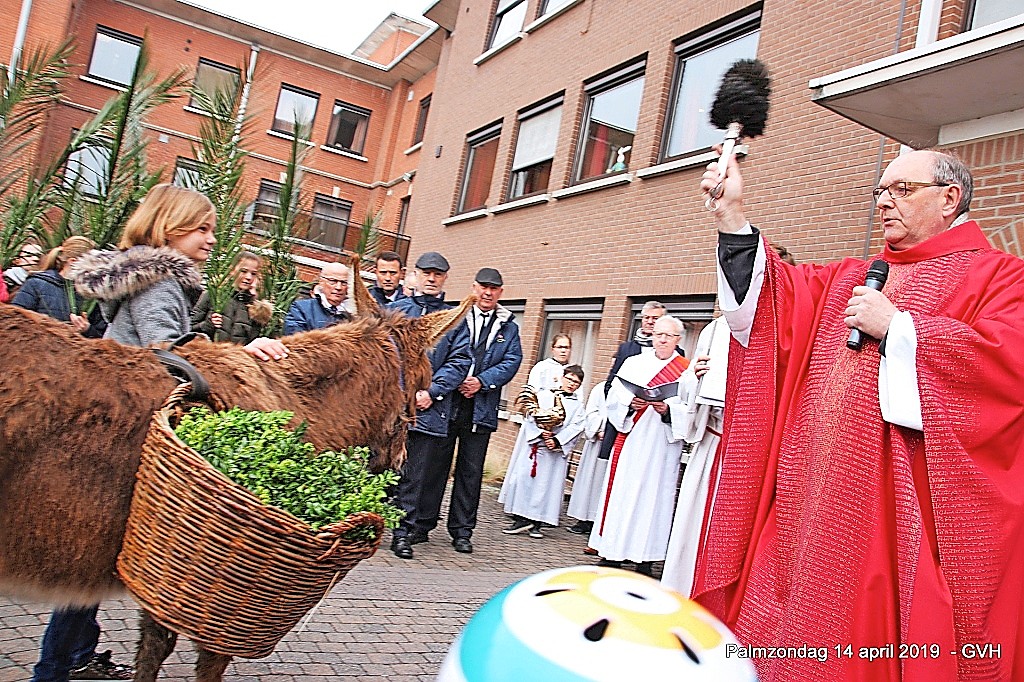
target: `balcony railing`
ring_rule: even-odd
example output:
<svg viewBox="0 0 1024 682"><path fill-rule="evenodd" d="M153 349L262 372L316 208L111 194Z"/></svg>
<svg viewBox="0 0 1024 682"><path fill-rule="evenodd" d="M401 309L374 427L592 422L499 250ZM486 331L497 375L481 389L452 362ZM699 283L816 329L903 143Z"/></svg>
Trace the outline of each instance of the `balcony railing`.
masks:
<svg viewBox="0 0 1024 682"><path fill-rule="evenodd" d="M358 246L361 233L361 226L340 218L320 215L309 212L300 212L293 223L290 238L291 240L333 252L354 254ZM259 233L269 232L279 209L276 204L254 202L246 213L246 229ZM403 262L407 261L410 243L409 236L390 231L378 229L378 251L396 251L402 258Z"/></svg>

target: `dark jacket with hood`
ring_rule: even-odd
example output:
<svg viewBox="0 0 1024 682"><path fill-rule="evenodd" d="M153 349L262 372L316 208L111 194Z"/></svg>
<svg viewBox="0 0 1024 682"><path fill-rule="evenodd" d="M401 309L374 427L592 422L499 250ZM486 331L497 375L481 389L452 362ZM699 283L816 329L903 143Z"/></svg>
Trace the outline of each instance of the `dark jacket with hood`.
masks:
<svg viewBox="0 0 1024 682"><path fill-rule="evenodd" d="M97 298L108 326L104 337L128 345L145 347L173 340L191 330L191 309L201 290L201 274L190 259L171 247L136 246L124 251L92 251L79 258L73 267L72 274L77 291L87 298Z"/></svg>
<svg viewBox="0 0 1024 682"><path fill-rule="evenodd" d="M30 273L12 300L11 304L46 315L63 322L69 322L72 311L69 296L70 281L64 279L56 269ZM82 334L89 338L101 338L107 326L97 306L89 314L90 327ZM79 315L84 308L85 299L75 291L75 312Z"/></svg>

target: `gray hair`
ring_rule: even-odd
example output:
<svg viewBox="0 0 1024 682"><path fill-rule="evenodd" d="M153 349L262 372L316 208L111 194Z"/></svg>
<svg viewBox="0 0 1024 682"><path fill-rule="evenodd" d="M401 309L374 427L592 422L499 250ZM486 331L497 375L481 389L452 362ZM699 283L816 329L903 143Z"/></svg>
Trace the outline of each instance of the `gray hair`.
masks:
<svg viewBox="0 0 1024 682"><path fill-rule="evenodd" d="M934 162L932 171L934 182L946 183L959 186L962 191L961 198L956 210L956 217L968 213L973 196L974 187L972 174L965 164L957 157L946 152L932 151Z"/></svg>
<svg viewBox="0 0 1024 682"><path fill-rule="evenodd" d="M666 306L662 303L656 300L648 300L644 305L641 310L641 314L653 309L659 309L667 312Z"/></svg>
<svg viewBox="0 0 1024 682"><path fill-rule="evenodd" d="M670 321L672 325L673 329L676 334L682 335L684 330L684 326L682 322L677 318L673 316L669 315L665 315L660 318L656 324L660 324L664 321Z"/></svg>

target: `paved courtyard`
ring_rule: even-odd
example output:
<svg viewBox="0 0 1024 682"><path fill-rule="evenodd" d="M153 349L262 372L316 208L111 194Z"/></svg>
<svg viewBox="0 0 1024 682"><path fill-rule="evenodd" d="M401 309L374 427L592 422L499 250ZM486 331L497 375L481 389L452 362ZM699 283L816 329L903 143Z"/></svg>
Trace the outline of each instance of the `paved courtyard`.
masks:
<svg viewBox="0 0 1024 682"><path fill-rule="evenodd" d="M302 631L292 631L279 644L274 654L259 660L237 659L227 670L227 680L277 682L349 679L370 682L405 682L433 680L451 642L475 610L497 591L529 574L556 567L593 563L595 558L583 555L587 538L571 534L562 527L546 529L544 539L530 539L527 535L505 536L500 531L508 522L497 502L497 488L484 487L473 555L455 553L443 525L432 534L429 543L416 545L414 560L399 560L388 549L389 533L377 554L351 571L315 612ZM43 604L0 598L0 682L18 682L29 679L50 608ZM118 662L131 662L137 636L137 607L130 598L105 602L99 612L103 631L99 650L112 649ZM190 680L195 656L191 645L183 639L163 668L161 680Z"/></svg>

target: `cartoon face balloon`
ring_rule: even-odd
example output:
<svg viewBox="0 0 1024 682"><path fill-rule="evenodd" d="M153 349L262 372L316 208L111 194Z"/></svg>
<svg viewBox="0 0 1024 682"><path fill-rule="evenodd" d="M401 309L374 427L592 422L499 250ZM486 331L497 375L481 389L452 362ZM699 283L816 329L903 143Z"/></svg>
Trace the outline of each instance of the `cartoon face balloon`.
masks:
<svg viewBox="0 0 1024 682"><path fill-rule="evenodd" d="M749 660L726 655L726 644L738 644L727 628L706 610L650 578L617 569L581 566L542 572L514 584L488 601L472 618L452 646L438 676L438 682L521 682L529 679L547 682L597 682L626 679L737 682L756 682L757 677Z"/></svg>

